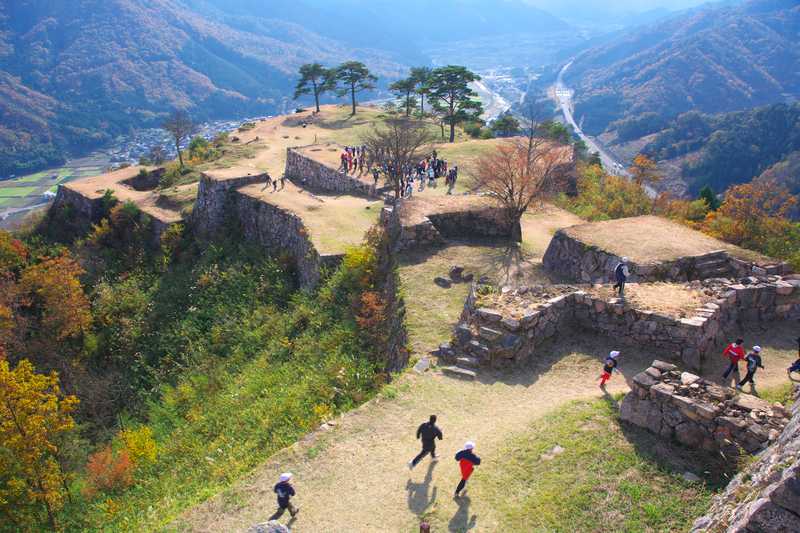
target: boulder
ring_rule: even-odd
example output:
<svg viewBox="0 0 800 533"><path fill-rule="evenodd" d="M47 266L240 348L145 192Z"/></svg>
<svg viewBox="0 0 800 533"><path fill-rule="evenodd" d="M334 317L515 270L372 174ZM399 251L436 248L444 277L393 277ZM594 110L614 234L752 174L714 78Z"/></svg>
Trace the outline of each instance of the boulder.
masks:
<svg viewBox="0 0 800 533"><path fill-rule="evenodd" d="M751 395L742 393L735 398L734 403L737 406L748 411L757 410L768 411L771 407L770 403L766 401Z"/></svg>
<svg viewBox="0 0 800 533"><path fill-rule="evenodd" d="M435 284L442 288L450 288L452 285L451 281L445 278L438 276L433 279Z"/></svg>
<svg viewBox="0 0 800 533"><path fill-rule="evenodd" d="M481 308L476 311L478 317L489 322L497 322L501 321L503 317L501 313L497 310L486 308Z"/></svg>
<svg viewBox="0 0 800 533"><path fill-rule="evenodd" d="M452 281L457 282L461 281L464 268L460 266L452 266L449 271L449 276Z"/></svg>
<svg viewBox="0 0 800 533"><path fill-rule="evenodd" d="M248 529L248 533L290 533L290 529L286 526L285 526L274 520L270 520L269 522L264 523L255 525Z"/></svg>

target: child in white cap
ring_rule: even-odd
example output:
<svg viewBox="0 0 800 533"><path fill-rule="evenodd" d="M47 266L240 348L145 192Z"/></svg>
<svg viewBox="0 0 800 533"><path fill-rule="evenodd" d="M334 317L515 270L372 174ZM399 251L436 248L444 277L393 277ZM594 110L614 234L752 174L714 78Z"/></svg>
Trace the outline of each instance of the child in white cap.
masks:
<svg viewBox="0 0 800 533"><path fill-rule="evenodd" d="M284 512L288 509L292 518L300 511L290 502L290 498L295 496L295 491L290 482L293 477L293 473L287 473L280 474L279 481L274 487L274 491L277 496L278 509L269 520L276 520L282 516Z"/></svg>
<svg viewBox="0 0 800 533"><path fill-rule="evenodd" d="M746 358L747 366L747 373L744 379L737 384L737 389L741 389L745 383L751 383L751 387L755 388L754 376L758 368L764 368L762 364L761 353L762 350L760 346L754 346L751 352L747 354Z"/></svg>
<svg viewBox="0 0 800 533"><path fill-rule="evenodd" d="M481 461L479 457L474 454L475 443L471 441L465 443L464 448L455 455L455 460L458 461L462 477L456 489L455 494L456 498L460 497L460 493L464 488L473 471L475 466L480 465Z"/></svg>
<svg viewBox="0 0 800 533"><path fill-rule="evenodd" d="M602 374L601 375L600 387L604 388L606 384L610 379L612 377L613 371L617 368L618 364L617 358L620 356L620 352L615 350L610 352L608 357L605 360Z"/></svg>

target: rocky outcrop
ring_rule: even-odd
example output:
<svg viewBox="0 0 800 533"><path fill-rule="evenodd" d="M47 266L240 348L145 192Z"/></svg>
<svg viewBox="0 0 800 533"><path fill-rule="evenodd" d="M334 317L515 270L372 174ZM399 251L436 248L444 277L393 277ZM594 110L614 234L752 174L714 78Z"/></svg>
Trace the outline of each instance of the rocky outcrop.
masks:
<svg viewBox="0 0 800 533"><path fill-rule="evenodd" d="M791 410L791 418L783 431L768 448L759 454L756 460L735 477L721 494L715 498L707 514L695 521L692 533L713 532L743 533L750 532L783 532L787 533L800 531L800 404L797 400L800 390L795 389L795 402Z"/></svg>
<svg viewBox="0 0 800 533"><path fill-rule="evenodd" d="M59 185L54 202L49 209L50 216L62 216L75 226L77 232L82 234L87 232L91 227L92 224L98 223L101 215L102 198L98 198L92 199L64 185Z"/></svg>
<svg viewBox="0 0 800 533"><path fill-rule="evenodd" d="M719 451L728 456L736 456L742 452L757 453L776 441L788 421L788 414L781 405L773 405L754 396L735 393L732 389L714 384L688 372L680 372L675 365L656 360L650 367L633 378L631 391L624 399L620 408L620 419L647 429L653 433L675 440L691 448L699 448L713 452Z"/></svg>
<svg viewBox="0 0 800 533"><path fill-rule="evenodd" d="M372 197L376 195L373 186L336 169L300 153L299 148L288 148L285 172L286 177L298 185L313 190L331 193L356 195Z"/></svg>
<svg viewBox="0 0 800 533"><path fill-rule="evenodd" d="M655 262L648 264L627 263L631 274L629 282L677 281L700 280L714 278L735 278L753 275L778 275L790 273L788 266L782 263L772 264L758 264L742 260L723 250L717 250L700 255L683 257L670 261ZM612 280L615 267L621 260L620 256L576 239L565 230L559 230L553 237L543 258L543 264L546 269L567 280L588 283L604 283Z"/></svg>

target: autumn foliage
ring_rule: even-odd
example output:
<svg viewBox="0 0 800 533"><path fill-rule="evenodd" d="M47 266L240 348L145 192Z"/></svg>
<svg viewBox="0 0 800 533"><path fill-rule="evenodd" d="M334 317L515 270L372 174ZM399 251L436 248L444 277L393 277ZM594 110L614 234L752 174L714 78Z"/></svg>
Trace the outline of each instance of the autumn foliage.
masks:
<svg viewBox="0 0 800 533"><path fill-rule="evenodd" d="M99 492L112 492L122 490L132 485L134 465L127 450L123 449L115 453L109 444L90 456L86 467L87 475L87 485L83 493L88 497L94 497Z"/></svg>
<svg viewBox="0 0 800 533"><path fill-rule="evenodd" d="M14 369L6 359L0 359L0 455L0 521L23 525L37 522L37 515L43 512L52 530L56 527L56 513L63 505L66 494L66 477L60 463L60 444L64 436L75 427L71 414L79 401L73 396L65 396L61 393L58 376L54 373L47 375L35 373L32 363L22 359Z"/></svg>

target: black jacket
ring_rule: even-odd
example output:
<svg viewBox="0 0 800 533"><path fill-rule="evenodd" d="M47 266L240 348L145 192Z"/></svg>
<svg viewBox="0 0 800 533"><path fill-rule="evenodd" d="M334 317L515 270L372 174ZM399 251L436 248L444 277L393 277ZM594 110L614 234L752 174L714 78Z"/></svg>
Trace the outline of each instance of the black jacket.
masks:
<svg viewBox="0 0 800 533"><path fill-rule="evenodd" d="M757 368L764 368L762 364L762 360L760 355L754 352L751 352L746 355L747 367L748 372L755 372Z"/></svg>
<svg viewBox="0 0 800 533"><path fill-rule="evenodd" d="M287 481L277 483L274 487L274 491L277 496L278 505L283 508L287 507L289 503L290 498L295 495L295 491L289 482Z"/></svg>
<svg viewBox="0 0 800 533"><path fill-rule="evenodd" d="M441 430L433 423L427 422L420 425L415 436L419 439L421 439L424 447L435 447L435 439L442 440L443 436Z"/></svg>

